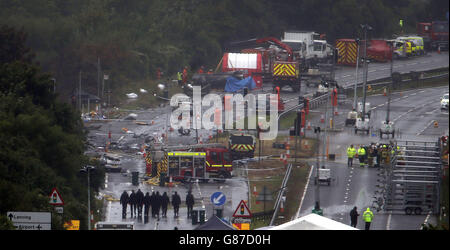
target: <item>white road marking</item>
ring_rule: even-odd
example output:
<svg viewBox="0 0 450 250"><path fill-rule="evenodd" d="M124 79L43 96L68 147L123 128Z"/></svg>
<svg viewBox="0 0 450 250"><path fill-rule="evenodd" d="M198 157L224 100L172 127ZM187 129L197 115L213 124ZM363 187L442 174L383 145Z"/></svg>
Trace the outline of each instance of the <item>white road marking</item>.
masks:
<svg viewBox="0 0 450 250"><path fill-rule="evenodd" d="M392 213L390 210L389 215L387 220L386 229L386 230L390 230L390 226L391 222Z"/></svg>
<svg viewBox="0 0 450 250"><path fill-rule="evenodd" d="M423 130L416 134L418 136L424 132L435 120L431 120L424 128Z"/></svg>
<svg viewBox="0 0 450 250"><path fill-rule="evenodd" d="M309 181L311 177L314 167L315 166L312 166L308 177L307 182L305 186L305 189L302 196L300 203L300 205L295 218L299 218L300 213L303 202L306 195L307 190L309 185Z"/></svg>

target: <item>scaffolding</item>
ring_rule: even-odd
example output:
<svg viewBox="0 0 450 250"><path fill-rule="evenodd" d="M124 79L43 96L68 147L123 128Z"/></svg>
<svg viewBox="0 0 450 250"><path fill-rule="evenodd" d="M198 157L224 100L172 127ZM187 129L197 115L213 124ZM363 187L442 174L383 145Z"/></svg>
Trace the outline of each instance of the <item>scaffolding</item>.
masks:
<svg viewBox="0 0 450 250"><path fill-rule="evenodd" d="M442 164L440 156L440 150L439 142L411 141L397 141L393 149L391 162L382 169L380 175L382 178L378 186L380 191L377 191L374 202L379 210L390 211L404 211L405 214L421 214L424 212L435 214L439 214L440 204L440 193L442 170Z"/></svg>

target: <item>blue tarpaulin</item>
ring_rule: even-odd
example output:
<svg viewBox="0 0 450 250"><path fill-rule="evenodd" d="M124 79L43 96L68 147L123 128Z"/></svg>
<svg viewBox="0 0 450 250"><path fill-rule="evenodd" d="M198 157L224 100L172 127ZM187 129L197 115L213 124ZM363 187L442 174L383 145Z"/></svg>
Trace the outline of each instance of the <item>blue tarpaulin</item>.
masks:
<svg viewBox="0 0 450 250"><path fill-rule="evenodd" d="M252 77L248 77L242 80L240 80L234 77L228 77L226 83L225 87L225 91L228 92L234 93L246 87L251 90L252 89L256 88L256 85Z"/></svg>

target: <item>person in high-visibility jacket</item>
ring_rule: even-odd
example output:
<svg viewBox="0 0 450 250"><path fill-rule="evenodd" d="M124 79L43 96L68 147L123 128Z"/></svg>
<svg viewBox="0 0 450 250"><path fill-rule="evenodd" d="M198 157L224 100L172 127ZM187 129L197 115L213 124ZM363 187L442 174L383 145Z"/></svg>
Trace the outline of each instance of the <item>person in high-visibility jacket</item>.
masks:
<svg viewBox="0 0 450 250"><path fill-rule="evenodd" d="M406 49L406 55L408 56L412 56L412 43L408 41L406 43L405 41Z"/></svg>
<svg viewBox="0 0 450 250"><path fill-rule="evenodd" d="M363 218L365 222L365 230L370 230L370 225L372 221L374 216L372 211L370 211L370 208L367 208L365 212L363 214Z"/></svg>
<svg viewBox="0 0 450 250"><path fill-rule="evenodd" d="M181 70L177 72L177 77L178 83L181 87L182 81L182 75L183 75L181 71Z"/></svg>
<svg viewBox="0 0 450 250"><path fill-rule="evenodd" d="M360 167L364 167L365 163L365 161L366 151L362 145L361 144L358 150L358 156L360 164Z"/></svg>
<svg viewBox="0 0 450 250"><path fill-rule="evenodd" d="M356 149L352 146L354 145L350 145L349 149L348 147L347 149L348 163L348 167L352 167L353 159L356 154Z"/></svg>

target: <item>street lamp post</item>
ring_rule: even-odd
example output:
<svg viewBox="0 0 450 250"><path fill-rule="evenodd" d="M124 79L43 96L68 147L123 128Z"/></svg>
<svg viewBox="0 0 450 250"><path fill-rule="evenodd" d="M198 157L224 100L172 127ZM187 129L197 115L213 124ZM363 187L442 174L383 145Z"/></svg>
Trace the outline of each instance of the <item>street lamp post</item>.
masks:
<svg viewBox="0 0 450 250"><path fill-rule="evenodd" d="M368 75L368 71L367 52L367 48L368 44L367 39L367 31L371 31L372 29L372 27L367 24L363 25L360 25L364 32L364 45L365 43L364 50L364 73L363 92L362 111L362 121L365 121L365 115L366 109L365 111L366 93L366 87Z"/></svg>
<svg viewBox="0 0 450 250"><path fill-rule="evenodd" d="M85 173L87 173L88 191L88 230L92 229L91 228L91 218L90 199L90 170L95 170L95 167L93 166L87 165L81 169L80 172Z"/></svg>

